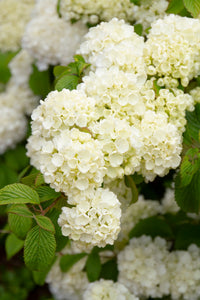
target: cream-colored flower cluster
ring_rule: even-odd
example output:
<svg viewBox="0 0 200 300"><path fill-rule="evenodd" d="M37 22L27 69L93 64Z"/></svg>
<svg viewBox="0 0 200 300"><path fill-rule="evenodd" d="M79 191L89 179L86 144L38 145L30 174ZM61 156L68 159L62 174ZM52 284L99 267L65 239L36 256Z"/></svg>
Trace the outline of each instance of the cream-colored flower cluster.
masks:
<svg viewBox="0 0 200 300"><path fill-rule="evenodd" d="M119 282L125 285L131 292L140 297L160 297L170 295L172 300L177 300L181 299L186 300L198 300L200 295L200 290L199 286L200 282L200 273L199 269L200 265L200 248L193 244L188 247L188 250L180 250L169 252L166 241L160 237L156 237L153 241L151 237L145 236L140 236L142 237L130 239L130 244L123 249L118 255L118 262L119 274L118 278Z"/></svg>
<svg viewBox="0 0 200 300"><path fill-rule="evenodd" d="M36 60L36 64L40 70L44 70L48 68L49 65L63 64L64 65L68 64L72 59L75 52L77 48L80 44L83 36L87 31L86 27L81 21L74 24L73 25L69 22L65 21L57 15L56 9L57 1L48 1L38 0L33 17L32 18L26 27L23 37L22 43L22 47L28 51Z"/></svg>
<svg viewBox="0 0 200 300"><path fill-rule="evenodd" d="M109 280L104 280L102 279L100 280L89 284L86 290L83 295L83 300L89 300L87 299L94 300L139 300L139 299L129 292L127 288L122 284L118 282L114 283L113 281Z"/></svg>
<svg viewBox="0 0 200 300"><path fill-rule="evenodd" d="M74 19L80 20L80 18L86 23L88 22L94 24L99 23L99 21L110 21L114 17L118 17L119 19L123 19L127 21L134 21L133 10L134 4L132 4L130 0L99 0L95 1L87 0L83 1L79 0L61 0L60 5L60 11L63 18L67 20Z"/></svg>
<svg viewBox="0 0 200 300"><path fill-rule="evenodd" d="M0 51L4 52L11 51L17 51L20 47L21 43L21 39L26 25L30 18L34 5L34 0L0 0L0 33L1 31L0 38Z"/></svg>
<svg viewBox="0 0 200 300"><path fill-rule="evenodd" d="M79 240L88 244L98 245L96 246L103 247L107 244L113 244L117 237L120 230L120 219L121 215L120 204L115 194L107 189L102 189L100 188L95 191L87 196L80 199L81 195L77 195L79 198L79 204L72 208L64 207L62 208L62 212L58 220L58 224L61 226L63 236L68 236L74 240Z"/></svg>
<svg viewBox="0 0 200 300"><path fill-rule="evenodd" d="M145 52L145 60L148 66L148 73L152 75L156 74L161 77L170 77L174 79L180 79L183 86L186 87L191 79L198 76L200 72L200 20L191 18L182 17L175 15L169 15L163 19L160 19L153 23L146 43Z"/></svg>

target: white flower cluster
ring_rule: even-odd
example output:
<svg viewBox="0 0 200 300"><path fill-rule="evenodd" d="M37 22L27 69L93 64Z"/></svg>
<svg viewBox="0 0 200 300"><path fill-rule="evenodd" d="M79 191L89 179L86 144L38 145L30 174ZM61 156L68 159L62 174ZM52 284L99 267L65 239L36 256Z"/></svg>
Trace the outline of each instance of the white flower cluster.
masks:
<svg viewBox="0 0 200 300"><path fill-rule="evenodd" d="M79 0L61 0L60 5L60 11L63 18L67 20L74 19L80 20L80 18L86 23L88 22L94 24L98 23L100 21L110 21L114 17L118 17L119 19L123 19L127 21L134 21L133 10L134 4L131 3L130 0L101 0L95 1L87 0L83 1Z"/></svg>
<svg viewBox="0 0 200 300"><path fill-rule="evenodd" d="M180 250L169 252L166 241L160 237L156 237L153 241L151 237L146 236L142 236L139 238L133 238L128 246L127 246L118 254L119 282L125 285L131 292L140 297L162 297L170 294L172 300L177 300L181 299L186 300L198 300L200 296L200 270L199 272L200 264L200 248L193 244L189 246L187 251Z"/></svg>
<svg viewBox="0 0 200 300"><path fill-rule="evenodd" d="M52 65L61 64L65 65L72 61L73 56L75 53L75 51L80 44L83 36L87 31L86 27L81 21L74 24L73 25L69 22L64 21L63 19L59 17L56 11L56 5L57 1L51 1L49 6L47 5L49 1L38 0L36 7L35 12L32 18L26 27L23 37L22 43L22 47L28 51L36 60L36 63L40 71L48 68L48 65ZM50 8L46 9L46 6Z"/></svg>
<svg viewBox="0 0 200 300"><path fill-rule="evenodd" d="M193 97L194 103L200 103L200 87L197 87L195 88L190 91L190 95Z"/></svg>
<svg viewBox="0 0 200 300"><path fill-rule="evenodd" d="M138 296L153 297L161 297L169 294L169 280L166 265L166 261L168 254L166 241L157 236L154 240L147 236L143 236L139 238L134 238L130 240L130 244L124 248L125 249L118 254L118 261L119 275L118 279L120 283L124 284L132 293Z"/></svg>
<svg viewBox="0 0 200 300"><path fill-rule="evenodd" d="M107 244L113 244L117 237L120 230L120 219L121 215L120 204L115 194L107 189L103 189L99 188L88 196L79 200L79 204L72 208L64 207L62 208L62 212L58 220L58 224L61 226L63 235L68 236L74 240L79 240L88 244L98 245L96 246L103 247ZM80 198L80 194L78 197Z"/></svg>
<svg viewBox="0 0 200 300"><path fill-rule="evenodd" d="M145 49L145 59L150 71L150 75L158 74L158 76L166 78L181 79L181 83L185 88L191 79L198 76L200 73L200 20L173 15L169 15L163 19L160 19L153 23L149 34Z"/></svg>
<svg viewBox="0 0 200 300"><path fill-rule="evenodd" d="M130 293L126 287L122 284L118 282L114 283L113 281L109 280L105 280L101 279L100 281L97 281L89 284L86 290L83 295L83 300L89 300L87 299L94 300L139 300L138 298L131 294Z"/></svg>
<svg viewBox="0 0 200 300"><path fill-rule="evenodd" d="M34 0L0 0L0 33L1 31L0 38L0 49L2 52L11 51L17 51L20 47L21 43L21 39L26 25L30 18L32 10L34 6Z"/></svg>
<svg viewBox="0 0 200 300"><path fill-rule="evenodd" d="M155 20L161 19L166 15L165 12L169 4L169 2L165 0L141 0L139 6L135 5L134 5L133 9L133 13L134 19L138 24L142 24L144 30L148 29Z"/></svg>

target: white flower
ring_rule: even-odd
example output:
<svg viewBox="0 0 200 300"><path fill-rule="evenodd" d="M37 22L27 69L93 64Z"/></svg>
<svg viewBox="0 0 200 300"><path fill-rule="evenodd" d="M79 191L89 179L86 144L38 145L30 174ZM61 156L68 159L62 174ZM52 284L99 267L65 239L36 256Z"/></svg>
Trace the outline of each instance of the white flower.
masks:
<svg viewBox="0 0 200 300"><path fill-rule="evenodd" d="M102 20L108 21L114 17L118 17L119 19L123 19L127 21L133 21L134 18L133 13L133 9L134 5L128 0L100 0L96 1L88 0L80 1L82 0L61 0L60 6L60 10L61 14L66 20L73 19L82 19L85 23L87 22L95 24Z"/></svg>
<svg viewBox="0 0 200 300"><path fill-rule="evenodd" d="M130 241L130 245L126 246L123 251L118 254L118 264L119 272L118 281L123 284L135 295L145 297L161 297L169 294L169 280L167 271L166 266L166 261L168 254L166 242L165 240L157 236L154 241L150 237L144 236L139 237L141 238L134 238Z"/></svg>
<svg viewBox="0 0 200 300"><path fill-rule="evenodd" d="M34 6L34 0L0 0L0 33L1 31L0 38L0 50L4 52L9 51L15 51L19 49L21 45L21 39L26 25L30 18L31 12Z"/></svg>
<svg viewBox="0 0 200 300"><path fill-rule="evenodd" d="M117 282L115 284L113 281L109 280L105 280L101 279L100 281L97 281L89 284L86 290L83 295L83 300L89 300L87 299L94 300L139 300L138 298L131 294L130 293L126 287L122 284Z"/></svg>
<svg viewBox="0 0 200 300"><path fill-rule="evenodd" d="M62 212L58 220L58 224L62 227L62 235L67 236L76 241L77 240L99 246L99 247L103 247L107 244L113 244L120 230L120 219L121 215L120 204L115 194L111 192L107 189L102 189L100 188L95 191L91 192L88 196L85 193L85 197L80 195L76 195L77 199L69 199L69 202L78 203L75 207L70 208L66 207L62 207Z"/></svg>
<svg viewBox="0 0 200 300"><path fill-rule="evenodd" d="M161 77L166 76L181 80L181 84L186 87L191 79L198 76L200 73L200 20L185 17L181 17L177 15L168 15L163 20L159 19L153 23L145 47L144 55L147 65L155 70L154 73Z"/></svg>
<svg viewBox="0 0 200 300"><path fill-rule="evenodd" d="M200 103L200 87L197 87L193 89L190 91L190 94L193 98L194 103L197 104L195 103Z"/></svg>
<svg viewBox="0 0 200 300"><path fill-rule="evenodd" d="M177 204L175 200L174 190L169 188L167 188L163 198L161 201L162 213L162 214L169 213L177 213L180 209L180 208Z"/></svg>
<svg viewBox="0 0 200 300"><path fill-rule="evenodd" d="M53 13L53 6L51 5L49 9L42 10L39 4L42 2L39 2L38 7L38 14L37 9L33 17L26 27L25 34L24 32L22 43L23 48L27 50L36 60L37 65L40 70L44 70L48 68L48 65L52 65L61 64L65 65L72 61L73 56L76 50L80 44L83 36L87 31L86 27L83 23L79 22L72 24L70 22L66 22L62 19L58 17L57 12ZM54 4L56 8L56 3L54 3Z"/></svg>

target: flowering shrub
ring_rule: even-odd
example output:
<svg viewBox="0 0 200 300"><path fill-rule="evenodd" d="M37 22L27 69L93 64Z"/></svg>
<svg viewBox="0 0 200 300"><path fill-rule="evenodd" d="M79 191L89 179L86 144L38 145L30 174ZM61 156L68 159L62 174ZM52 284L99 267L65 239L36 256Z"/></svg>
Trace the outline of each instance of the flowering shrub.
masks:
<svg viewBox="0 0 200 300"><path fill-rule="evenodd" d="M7 260L17 257L23 252L24 262L35 283L42 286L46 282L54 298L60 300L136 300L149 299L198 300L200 296L200 216L200 134L200 0L173 0L77 1L65 0L7 1L1 0L0 5L0 26L2 34L0 38L0 105L2 114L0 126L0 244L5 246ZM31 288L27 286L25 297ZM4 295L8 292L2 287Z"/></svg>

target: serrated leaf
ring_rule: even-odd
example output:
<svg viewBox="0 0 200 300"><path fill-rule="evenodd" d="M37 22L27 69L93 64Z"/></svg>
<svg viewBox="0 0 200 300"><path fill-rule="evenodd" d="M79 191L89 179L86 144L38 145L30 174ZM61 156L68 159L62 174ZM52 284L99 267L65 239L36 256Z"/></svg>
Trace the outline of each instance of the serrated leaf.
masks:
<svg viewBox="0 0 200 300"><path fill-rule="evenodd" d="M153 216L139 221L130 232L129 235L130 238L135 237L139 237L145 234L145 235L149 235L152 237L160 236L164 238L171 238L173 237L173 233L170 227L165 220L161 217L157 216Z"/></svg>
<svg viewBox="0 0 200 300"><path fill-rule="evenodd" d="M125 176L125 182L128 188L129 187L130 187L132 192L132 200L130 204L137 202L138 198L138 191L135 183L132 177L133 176Z"/></svg>
<svg viewBox="0 0 200 300"><path fill-rule="evenodd" d="M39 197L36 191L35 191L31 188L23 184L19 183L15 183L6 186L0 190L0 205L9 204L23 204L28 203L35 204L39 204Z"/></svg>
<svg viewBox="0 0 200 300"><path fill-rule="evenodd" d="M8 209L7 212L13 214L19 215L20 216L29 217L33 217L33 213L29 210L27 206L22 204L21 205L19 204L13 204L15 205L11 205Z"/></svg>
<svg viewBox="0 0 200 300"><path fill-rule="evenodd" d="M63 255L60 260L60 267L62 271L62 272L66 272L76 263L81 259L87 255L86 253L81 253L77 254L71 254L71 255L69 254Z"/></svg>
<svg viewBox="0 0 200 300"><path fill-rule="evenodd" d="M57 82L55 86L55 89L59 91L61 91L65 88L71 90L76 89L77 86L79 82L79 77L77 75L73 75L69 74L70 75L66 75L60 78Z"/></svg>
<svg viewBox="0 0 200 300"><path fill-rule="evenodd" d="M176 176L175 183L175 199L177 203L182 210L186 212L190 212L199 213L200 209L200 171L199 171L194 174L192 179L190 183L186 186L182 186L181 184L181 180L180 173Z"/></svg>
<svg viewBox="0 0 200 300"><path fill-rule="evenodd" d="M29 85L34 94L41 96L44 99L49 92L51 91L50 72L49 70L43 71L39 71L37 67L34 64L33 67L33 71L29 79Z"/></svg>
<svg viewBox="0 0 200 300"><path fill-rule="evenodd" d="M35 181L37 176L37 174L31 174L27 176L26 176L22 178L21 178L20 182L24 184L29 186L33 186L35 185Z"/></svg>
<svg viewBox="0 0 200 300"><path fill-rule="evenodd" d="M27 267L34 271L43 271L48 268L48 267L51 263L55 255L56 243L54 235L50 232L43 229L37 225L31 229L27 235L25 242L24 255L25 265L26 263Z"/></svg>
<svg viewBox="0 0 200 300"><path fill-rule="evenodd" d="M102 265L100 276L100 278L102 278L108 280L113 280L115 283L117 280L118 274L118 270L117 263L116 259L111 259L113 260L110 260L103 264Z"/></svg>
<svg viewBox="0 0 200 300"><path fill-rule="evenodd" d="M8 260L11 258L22 249L24 245L24 241L23 241L16 236L16 235L12 233L13 234L8 235L6 239L5 244L6 255Z"/></svg>
<svg viewBox="0 0 200 300"><path fill-rule="evenodd" d="M47 231L52 232L53 234L55 233L55 229L53 224L51 220L48 217L40 215L35 215L34 217L36 222L38 225L39 226L43 229Z"/></svg>
<svg viewBox="0 0 200 300"><path fill-rule="evenodd" d="M200 246L200 225L194 224L185 224L180 226L177 232L174 246L175 250L187 250L188 246L189 246L192 244L196 244L199 248Z"/></svg>
<svg viewBox="0 0 200 300"><path fill-rule="evenodd" d="M10 230L19 238L24 240L29 230L31 229L32 225L32 220L33 219L22 216L16 215L18 214L9 213L8 216L8 222Z"/></svg>
<svg viewBox="0 0 200 300"><path fill-rule="evenodd" d="M188 150L181 164L180 171L181 184L180 182L181 187L186 186L190 183L192 179L194 174L199 170L200 164L200 159L199 150L196 148L192 148Z"/></svg>
<svg viewBox="0 0 200 300"><path fill-rule="evenodd" d="M178 14L184 9L184 5L183 0L171 0L166 11L166 13L173 14Z"/></svg>
<svg viewBox="0 0 200 300"><path fill-rule="evenodd" d="M48 186L40 186L36 188L37 193L38 193L40 199L40 203L41 202L47 201L52 199L57 198L62 195L60 194L62 193L57 192Z"/></svg>
<svg viewBox="0 0 200 300"><path fill-rule="evenodd" d="M195 19L196 18L199 16L200 12L200 0L183 0L185 7L192 15Z"/></svg>
<svg viewBox="0 0 200 300"><path fill-rule="evenodd" d="M199 103L195 105L195 110L192 112L186 112L186 117L187 121L186 130L183 135L184 139L184 144L188 145L191 147L192 145L199 148L200 144L199 145L199 140L200 122L200 103Z"/></svg>
<svg viewBox="0 0 200 300"><path fill-rule="evenodd" d="M99 279L100 274L101 270L101 263L99 255L97 252L92 252L88 257L86 263L86 269L88 280L91 282L93 282Z"/></svg>

